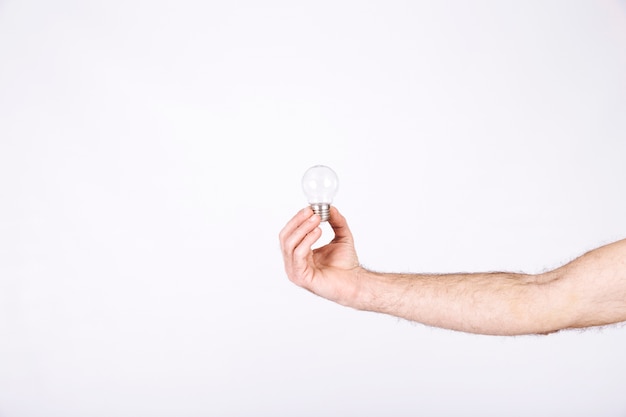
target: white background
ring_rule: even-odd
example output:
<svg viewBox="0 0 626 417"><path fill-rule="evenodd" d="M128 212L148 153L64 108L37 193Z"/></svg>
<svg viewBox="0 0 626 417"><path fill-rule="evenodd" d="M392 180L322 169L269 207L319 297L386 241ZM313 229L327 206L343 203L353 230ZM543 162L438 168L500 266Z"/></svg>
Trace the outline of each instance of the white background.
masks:
<svg viewBox="0 0 626 417"><path fill-rule="evenodd" d="M626 237L625 156L626 152L626 5L623 1L429 2L393 1L84 1L0 0L0 416L624 416L626 412L626 330L623 326L511 338L466 335L336 306L291 284L284 274L277 236L280 229L306 201L300 190L300 177L308 167L321 162L334 168L342 182L335 202L350 221L362 264L375 270L401 272L516 271L537 272L560 265L597 246Z"/></svg>

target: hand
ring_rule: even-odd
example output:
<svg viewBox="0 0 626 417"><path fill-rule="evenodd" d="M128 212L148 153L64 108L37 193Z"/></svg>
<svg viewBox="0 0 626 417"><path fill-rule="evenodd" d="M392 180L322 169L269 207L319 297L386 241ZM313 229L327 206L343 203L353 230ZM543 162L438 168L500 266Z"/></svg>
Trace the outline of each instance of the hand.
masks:
<svg viewBox="0 0 626 417"><path fill-rule="evenodd" d="M360 267L354 245L352 234L345 219L334 206L331 206L329 223L335 234L334 239L328 244L312 251L311 246L321 237L320 218L308 207L303 209L292 218L281 231L279 236L286 272L289 279L296 284L320 296L344 305L350 305L356 297L358 292L358 276Z"/></svg>

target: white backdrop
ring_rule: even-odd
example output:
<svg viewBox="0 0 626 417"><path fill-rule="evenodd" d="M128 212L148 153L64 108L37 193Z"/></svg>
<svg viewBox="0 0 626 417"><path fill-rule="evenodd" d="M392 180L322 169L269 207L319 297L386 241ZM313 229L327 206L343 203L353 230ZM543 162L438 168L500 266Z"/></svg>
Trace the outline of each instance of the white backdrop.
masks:
<svg viewBox="0 0 626 417"><path fill-rule="evenodd" d="M626 5L623 1L431 2L389 1L156 1L0 0L0 416L623 416L626 412L626 330L623 326L513 338L461 334L340 307L290 284L283 271L277 236L283 225L306 201L300 190L300 177L311 164L332 166L342 181L336 203L351 223L362 264L375 270L402 272L515 271L537 272L558 266L598 245L626 237L626 200L624 189L626 142Z"/></svg>

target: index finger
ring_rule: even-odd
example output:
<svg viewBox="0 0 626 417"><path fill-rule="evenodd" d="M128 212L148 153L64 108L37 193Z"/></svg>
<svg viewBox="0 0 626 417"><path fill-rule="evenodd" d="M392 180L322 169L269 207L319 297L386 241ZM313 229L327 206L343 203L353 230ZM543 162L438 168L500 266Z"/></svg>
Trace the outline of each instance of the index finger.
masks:
<svg viewBox="0 0 626 417"><path fill-rule="evenodd" d="M291 235L299 226L301 224L306 220L311 217L312 213L312 209L309 207L305 207L298 212L292 219L291 218L279 233L279 238L282 244L285 237Z"/></svg>

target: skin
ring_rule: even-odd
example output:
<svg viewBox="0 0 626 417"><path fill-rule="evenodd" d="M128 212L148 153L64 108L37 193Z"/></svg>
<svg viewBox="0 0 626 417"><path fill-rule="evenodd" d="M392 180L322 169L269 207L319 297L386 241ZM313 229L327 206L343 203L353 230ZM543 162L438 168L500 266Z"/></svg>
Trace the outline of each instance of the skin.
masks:
<svg viewBox="0 0 626 417"><path fill-rule="evenodd" d="M320 296L342 305L361 310L383 313L432 326L472 333L500 335L545 334L565 329L606 325L626 321L626 239L593 250L557 269L540 274L497 273L423 274L380 273L368 270L360 265L355 248L353 236L344 217L335 207L331 207L330 225L336 235L329 244L313 250L312 245L321 237L320 218L308 207L299 211L281 230L279 237L287 276L294 283Z"/></svg>

